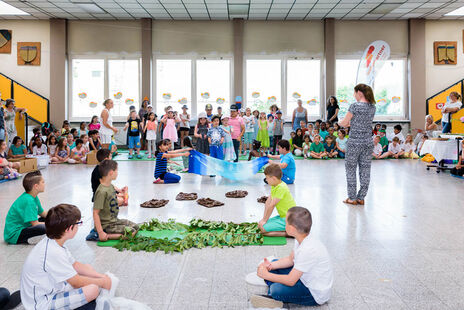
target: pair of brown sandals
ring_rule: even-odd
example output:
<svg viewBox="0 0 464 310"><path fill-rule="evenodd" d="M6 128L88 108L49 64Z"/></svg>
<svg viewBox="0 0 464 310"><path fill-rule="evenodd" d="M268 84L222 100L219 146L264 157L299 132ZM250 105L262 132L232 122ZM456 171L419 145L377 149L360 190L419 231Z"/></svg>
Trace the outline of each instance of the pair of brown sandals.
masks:
<svg viewBox="0 0 464 310"><path fill-rule="evenodd" d="M363 200L351 200L348 198L346 199L342 202L346 204L357 205L364 205L365 203L365 201Z"/></svg>

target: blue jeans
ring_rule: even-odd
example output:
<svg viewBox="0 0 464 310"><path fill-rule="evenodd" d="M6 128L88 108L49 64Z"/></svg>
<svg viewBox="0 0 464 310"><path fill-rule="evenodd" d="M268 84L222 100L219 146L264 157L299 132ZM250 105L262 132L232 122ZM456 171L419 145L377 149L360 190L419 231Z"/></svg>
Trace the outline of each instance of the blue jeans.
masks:
<svg viewBox="0 0 464 310"><path fill-rule="evenodd" d="M450 133L451 131L451 122L442 122L442 133Z"/></svg>
<svg viewBox="0 0 464 310"><path fill-rule="evenodd" d="M224 158L223 149L222 145L218 146L214 145L210 145L209 149L210 151L210 155L211 157L223 160Z"/></svg>
<svg viewBox="0 0 464 310"><path fill-rule="evenodd" d="M345 153L341 151L338 151L338 156L341 158L345 158Z"/></svg>
<svg viewBox="0 0 464 310"><path fill-rule="evenodd" d="M292 184L294 183L294 179L292 179L284 174L283 174L281 179L284 183L288 184Z"/></svg>
<svg viewBox="0 0 464 310"><path fill-rule="evenodd" d="M5 129L0 129L0 140L5 140Z"/></svg>
<svg viewBox="0 0 464 310"><path fill-rule="evenodd" d="M181 179L181 177L175 174L174 174L167 172L161 175L160 174L160 178L164 181L164 185L165 184L179 183Z"/></svg>
<svg viewBox="0 0 464 310"><path fill-rule="evenodd" d="M266 284L269 286L268 295L274 299L286 303L291 303L303 305L308 306L317 306L318 304L314 299L311 293L307 287L299 279L295 285L290 287L280 283L276 283L269 281L265 280ZM270 271L271 273L285 275L289 274L293 268L284 268Z"/></svg>

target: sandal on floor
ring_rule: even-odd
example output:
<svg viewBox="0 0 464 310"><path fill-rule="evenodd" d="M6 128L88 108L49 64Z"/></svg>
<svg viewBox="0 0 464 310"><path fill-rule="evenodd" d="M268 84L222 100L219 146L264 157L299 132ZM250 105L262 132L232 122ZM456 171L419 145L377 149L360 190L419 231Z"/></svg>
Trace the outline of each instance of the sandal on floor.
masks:
<svg viewBox="0 0 464 310"><path fill-rule="evenodd" d="M359 199L356 201L358 205L364 205L365 204L364 200L359 200Z"/></svg>
<svg viewBox="0 0 464 310"><path fill-rule="evenodd" d="M356 205L358 204L356 200L351 200L348 198L344 200L343 203L347 204Z"/></svg>

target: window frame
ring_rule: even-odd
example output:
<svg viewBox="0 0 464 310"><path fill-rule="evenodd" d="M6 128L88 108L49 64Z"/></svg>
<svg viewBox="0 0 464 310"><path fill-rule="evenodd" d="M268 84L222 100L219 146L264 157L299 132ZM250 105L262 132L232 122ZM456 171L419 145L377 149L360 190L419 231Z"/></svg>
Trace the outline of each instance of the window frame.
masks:
<svg viewBox="0 0 464 310"><path fill-rule="evenodd" d="M288 81L287 71L288 63L287 65L288 60L319 60L320 70L319 97L321 101L320 103L319 116L312 115L308 115L309 122L314 122L321 117L323 112L324 106L322 101L323 99L323 91L324 83L322 83L324 74L323 61L323 57L309 56L268 55L260 55L252 54L250 55L245 55L243 59L243 87L244 93L242 94L243 102L247 102L247 95L246 91L247 87L247 60L281 60L281 104L282 102L281 110L284 116L283 118L285 122L290 122L292 118L293 111L288 111L287 97Z"/></svg>
<svg viewBox="0 0 464 310"><path fill-rule="evenodd" d="M403 93L402 95L404 99L403 104L403 111L402 115L398 116L375 116L373 122L393 122L397 121L401 122L410 121L409 113L410 109L409 90L409 58L406 56L403 57L399 56L394 56L385 61L394 60L400 60L404 61L403 65L404 73L404 78ZM356 56L338 56L335 61L340 60L359 60L361 56ZM335 94L337 89L336 79L337 73L336 62L335 64ZM324 120L327 115L327 111L324 111Z"/></svg>
<svg viewBox="0 0 464 310"><path fill-rule="evenodd" d="M198 110L197 89L197 60L229 60L229 79L230 95L229 102L232 104L234 96L234 70L233 56L219 56L211 57L213 56L188 55L184 55L154 54L152 64L152 98L153 98L152 102L155 112L157 109L157 64L157 60L191 60L191 109L189 113L191 117L191 120L197 120L198 113L205 110L203 109Z"/></svg>
<svg viewBox="0 0 464 310"><path fill-rule="evenodd" d="M140 101L139 106L143 100L141 88L142 88L141 81L141 62L142 64L141 57L121 57L105 55L73 55L68 57L68 74L67 74L69 83L67 96L68 102L67 106L68 110L66 114L67 114L69 122L78 122L83 121L90 122L90 119L86 117L73 117L73 105L72 98L73 90L72 88L73 84L72 63L74 59L89 59L104 60L104 98L114 99L109 95L109 60L138 60L138 69L139 73L137 79L138 77L139 95ZM113 122L125 122L128 116L113 116ZM101 108L103 109L102 103L98 103L98 108L101 104ZM100 115L98 112L96 115Z"/></svg>

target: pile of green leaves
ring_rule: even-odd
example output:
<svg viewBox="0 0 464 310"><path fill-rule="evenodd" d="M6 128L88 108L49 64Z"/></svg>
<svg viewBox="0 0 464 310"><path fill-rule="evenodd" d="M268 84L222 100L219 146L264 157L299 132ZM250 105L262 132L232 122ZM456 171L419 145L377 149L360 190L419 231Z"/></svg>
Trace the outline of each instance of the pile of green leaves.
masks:
<svg viewBox="0 0 464 310"><path fill-rule="evenodd" d="M165 239L140 236L132 236L129 228L119 242L114 247L121 251L125 250L150 252L163 251L166 253L180 252L192 248L204 248L208 246L221 248L225 246L230 247L260 244L264 243L264 238L259 229L257 223L244 223L238 224L231 222L211 221L207 221L199 219L192 219L189 225L176 222L171 218L166 222L162 222L156 219L153 219L140 225L140 229L148 231L175 230L182 233L182 238L177 237L172 239L164 238Z"/></svg>

